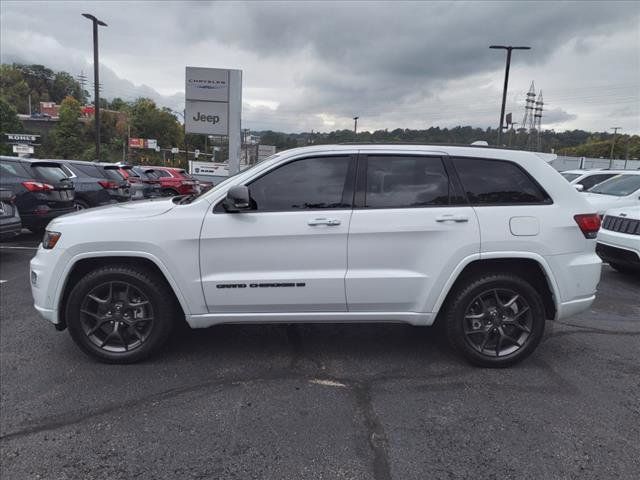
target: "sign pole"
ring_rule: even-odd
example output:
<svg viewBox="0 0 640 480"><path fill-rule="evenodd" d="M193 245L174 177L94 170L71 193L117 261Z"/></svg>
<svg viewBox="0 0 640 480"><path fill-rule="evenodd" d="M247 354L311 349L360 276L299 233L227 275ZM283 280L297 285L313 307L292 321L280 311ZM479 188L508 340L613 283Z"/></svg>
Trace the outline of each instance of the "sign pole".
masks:
<svg viewBox="0 0 640 480"><path fill-rule="evenodd" d="M229 137L229 175L234 175L240 171L241 141L241 119L242 97L242 70L230 70L229 73Z"/></svg>

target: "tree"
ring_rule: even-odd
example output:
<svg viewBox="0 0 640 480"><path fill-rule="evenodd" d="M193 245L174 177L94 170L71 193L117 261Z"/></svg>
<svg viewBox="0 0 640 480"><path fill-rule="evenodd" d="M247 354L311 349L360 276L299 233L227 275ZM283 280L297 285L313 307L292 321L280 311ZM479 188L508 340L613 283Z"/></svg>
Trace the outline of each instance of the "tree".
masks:
<svg viewBox="0 0 640 480"><path fill-rule="evenodd" d="M10 65L2 64L0 67L0 97L13 106L17 112L28 113L28 99L30 88L23 76L22 72L18 69Z"/></svg>
<svg viewBox="0 0 640 480"><path fill-rule="evenodd" d="M52 133L54 155L58 158L72 159L79 158L85 147L83 129L79 120L81 113L81 106L79 102L71 96L67 96L61 103L58 125L55 128Z"/></svg>
<svg viewBox="0 0 640 480"><path fill-rule="evenodd" d="M12 155L12 146L5 143L6 140L5 133L21 133L23 129L16 112L15 108L2 98L0 98L0 143L0 154L5 155Z"/></svg>
<svg viewBox="0 0 640 480"><path fill-rule="evenodd" d="M86 102L86 98L80 84L67 72L62 71L56 73L53 80L50 91L50 95L51 101L58 103L64 100L67 96L71 96L83 104Z"/></svg>

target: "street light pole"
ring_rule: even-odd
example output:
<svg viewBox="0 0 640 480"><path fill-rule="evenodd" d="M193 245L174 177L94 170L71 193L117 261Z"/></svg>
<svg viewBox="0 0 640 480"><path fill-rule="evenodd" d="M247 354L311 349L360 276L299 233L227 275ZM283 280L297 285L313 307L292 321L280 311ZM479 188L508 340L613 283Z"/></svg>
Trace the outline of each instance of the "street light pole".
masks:
<svg viewBox="0 0 640 480"><path fill-rule="evenodd" d="M356 116L354 118L353 116L354 122L354 134L358 135L357 134L357 122L359 118L360 117Z"/></svg>
<svg viewBox="0 0 640 480"><path fill-rule="evenodd" d="M503 128L507 92L512 50L530 50L532 47L524 46L512 46L492 45L488 48L493 49L502 49L507 50L507 57L506 62L504 83L501 109L500 120L497 139L497 146L500 147L501 143L501 136Z"/></svg>
<svg viewBox="0 0 640 480"><path fill-rule="evenodd" d="M98 44L98 25L103 26L107 26L107 24L101 21L91 14L84 13L81 15L92 21L93 27L93 42L94 64L94 105L95 135L96 160L100 161L100 109L99 86L99 67Z"/></svg>

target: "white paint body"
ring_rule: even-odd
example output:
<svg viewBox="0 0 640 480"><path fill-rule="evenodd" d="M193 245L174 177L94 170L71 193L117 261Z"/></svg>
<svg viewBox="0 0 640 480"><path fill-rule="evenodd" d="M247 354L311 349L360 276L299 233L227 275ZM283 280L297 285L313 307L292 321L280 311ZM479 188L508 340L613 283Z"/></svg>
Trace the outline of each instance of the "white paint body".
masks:
<svg viewBox="0 0 640 480"><path fill-rule="evenodd" d="M431 325L455 281L469 262L485 259L527 258L537 261L546 275L559 318L587 309L594 300L602 263L595 253L595 240L585 239L572 216L594 211L584 198L541 157L536 153L467 147L389 146L321 146L290 149L220 184L190 204L177 205L168 199L114 205L60 217L51 222L47 229L63 233L56 247L50 250L40 248L31 262L32 275L38 276L32 287L36 310L53 323L60 323L60 304L67 277L76 262L86 258L119 256L140 257L153 261L167 279L185 313L188 323L195 328L230 322L307 322L311 321L350 322L405 322L416 325ZM349 209L316 211L223 213L212 211L232 186L243 185L274 168L295 159L335 153L351 155L373 153L477 157L509 160L520 165L534 177L553 199L553 204L501 206L432 206L427 208ZM221 284L258 284L263 282L305 284L288 288L217 288ZM315 224L319 221L331 220L333 225Z"/></svg>
<svg viewBox="0 0 640 480"><path fill-rule="evenodd" d="M597 239L598 243L635 253L636 257L640 258L640 235L634 234L624 233L607 229L601 229L598 233ZM632 206L608 210L606 213L607 216L620 217L636 220L640 220L640 206Z"/></svg>

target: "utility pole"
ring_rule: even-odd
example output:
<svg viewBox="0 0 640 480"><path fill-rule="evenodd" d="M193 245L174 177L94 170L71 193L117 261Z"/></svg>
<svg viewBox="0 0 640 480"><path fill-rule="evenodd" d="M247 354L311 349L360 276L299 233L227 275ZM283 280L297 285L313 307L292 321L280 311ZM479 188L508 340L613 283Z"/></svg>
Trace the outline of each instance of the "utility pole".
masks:
<svg viewBox="0 0 640 480"><path fill-rule="evenodd" d="M609 168L610 170L612 167L612 163L613 159L615 142L618 129L619 130L621 130L621 127L612 127L609 129L614 130L614 132L611 147L610 157Z"/></svg>
<svg viewBox="0 0 640 480"><path fill-rule="evenodd" d="M512 124L511 122L511 127L509 137L509 141L508 146L510 147L512 146L512 142L514 130L514 126L520 124L517 122L513 122Z"/></svg>
<svg viewBox="0 0 640 480"><path fill-rule="evenodd" d="M85 13L81 15L92 21L93 27L93 42L94 64L94 101L95 137L96 161L100 161L100 118L99 79L99 67L98 44L98 26L107 26L107 24L101 21L91 14Z"/></svg>
<svg viewBox="0 0 640 480"><path fill-rule="evenodd" d="M360 117L357 116L353 117L354 123L354 135L357 135L357 122L359 118Z"/></svg>
<svg viewBox="0 0 640 480"><path fill-rule="evenodd" d="M502 49L507 50L507 57L506 62L504 83L503 92L500 120L497 139L497 146L500 147L501 143L501 136L503 128L507 92L512 50L530 50L532 47L524 46L512 46L492 45L488 48L493 49Z"/></svg>

